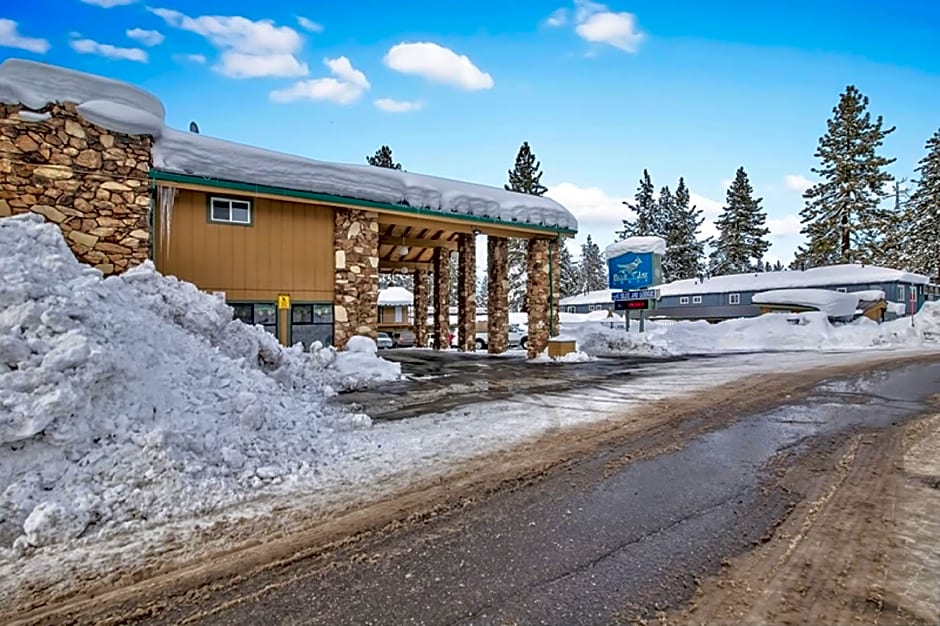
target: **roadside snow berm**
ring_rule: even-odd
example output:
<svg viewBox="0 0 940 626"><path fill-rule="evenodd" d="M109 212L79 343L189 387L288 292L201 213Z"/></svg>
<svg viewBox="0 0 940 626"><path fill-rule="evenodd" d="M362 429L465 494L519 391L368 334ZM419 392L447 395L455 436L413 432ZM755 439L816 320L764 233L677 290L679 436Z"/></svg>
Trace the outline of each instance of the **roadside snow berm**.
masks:
<svg viewBox="0 0 940 626"><path fill-rule="evenodd" d="M150 262L109 279L74 259L57 226L45 223L37 214L0 219L0 554L12 545L17 552L127 525L158 523L233 503L255 489L301 469L326 463L344 450L341 432L369 426L369 418L328 404L325 400L341 389L400 377L400 366L380 359L365 345L344 354L323 347L310 352L284 348L262 329L241 324L223 301L174 278L159 275Z"/></svg>

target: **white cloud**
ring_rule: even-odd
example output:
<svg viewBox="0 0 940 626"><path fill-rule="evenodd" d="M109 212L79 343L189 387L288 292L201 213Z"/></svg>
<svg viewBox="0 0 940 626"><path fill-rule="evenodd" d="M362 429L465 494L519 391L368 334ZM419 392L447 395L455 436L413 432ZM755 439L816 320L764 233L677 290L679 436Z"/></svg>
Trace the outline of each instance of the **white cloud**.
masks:
<svg viewBox="0 0 940 626"><path fill-rule="evenodd" d="M370 85L365 75L360 71L354 68L347 57L343 56L333 59L324 59L324 63L335 77L320 78L297 82L286 88L272 91L269 97L273 102L284 103L304 99L319 101L328 101L338 104L349 104L357 101Z"/></svg>
<svg viewBox="0 0 940 626"><path fill-rule="evenodd" d="M606 5L588 0L575 0L574 21L576 34L589 43L606 44L630 53L636 52L645 35L638 30L636 15L626 12L612 12ZM555 11L546 19L545 24L552 27L565 26L569 21L569 11L563 7ZM589 51L587 56L594 56L594 51Z"/></svg>
<svg viewBox="0 0 940 626"><path fill-rule="evenodd" d="M560 27L566 25L568 21L568 11L564 8L560 8L551 13L545 21L545 25L551 27Z"/></svg>
<svg viewBox="0 0 940 626"><path fill-rule="evenodd" d="M104 8L112 8L118 6L123 6L135 3L138 0L80 0L84 3Z"/></svg>
<svg viewBox="0 0 940 626"><path fill-rule="evenodd" d="M800 234L802 228L802 224L799 215L793 214L787 214L781 218L769 219L766 224L770 231L770 236L775 237Z"/></svg>
<svg viewBox="0 0 940 626"><path fill-rule="evenodd" d="M579 23L575 30L581 38L593 43L604 43L630 53L636 52L644 35L637 30L636 19L634 15L626 12L617 13L609 12L594 13L583 22Z"/></svg>
<svg viewBox="0 0 940 626"><path fill-rule="evenodd" d="M152 30L147 30L139 28L127 29L125 34L130 38L140 42L142 44L148 46L156 46L163 42L165 38L163 34L158 31Z"/></svg>
<svg viewBox="0 0 940 626"><path fill-rule="evenodd" d="M248 78L269 76L278 77L294 77L307 75L309 71L307 64L297 59L296 55L302 47L303 39L297 31L287 26L278 26L271 20L253 20L240 16L205 16L191 17L175 10L163 8L149 8L151 12L163 19L168 25L201 35L222 51L221 62L212 68L226 76L237 78Z"/></svg>
<svg viewBox="0 0 940 626"><path fill-rule="evenodd" d="M374 101L374 105L381 110L390 113L403 113L421 110L423 107L423 103L418 101L402 101L389 98L381 98Z"/></svg>
<svg viewBox="0 0 940 626"><path fill-rule="evenodd" d="M176 54L172 56L174 60L179 63L187 63L204 64L208 61L205 56L201 54Z"/></svg>
<svg viewBox="0 0 940 626"><path fill-rule="evenodd" d="M813 186L813 182L802 175L791 175L785 175L785 183L788 189L802 193Z"/></svg>
<svg viewBox="0 0 940 626"><path fill-rule="evenodd" d="M26 37L22 35L18 32L18 22L7 19L0 19L0 47L16 48L39 54L43 54L49 50L50 44L46 39Z"/></svg>
<svg viewBox="0 0 940 626"><path fill-rule="evenodd" d="M465 55L459 55L450 49L431 42L417 42L415 43L401 43L392 47L384 57L384 63L390 68L401 73L420 76L428 80L448 84L469 91L490 89L495 85L491 75L482 71Z"/></svg>
<svg viewBox="0 0 940 626"><path fill-rule="evenodd" d="M316 22L307 18L302 16L298 16L297 21L300 26L306 30L313 33L321 33L324 29L323 25Z"/></svg>
<svg viewBox="0 0 940 626"><path fill-rule="evenodd" d="M308 65L297 60L292 54L281 54L257 55L232 51L222 52L221 61L212 68L227 77L236 78L281 77L295 77L304 76L309 73Z"/></svg>
<svg viewBox="0 0 940 626"><path fill-rule="evenodd" d="M144 50L137 48L125 48L119 47L109 44L105 44L89 39L74 39L70 42L70 46L77 52L84 54L91 54L119 60L126 60L145 63L148 61L148 55Z"/></svg>

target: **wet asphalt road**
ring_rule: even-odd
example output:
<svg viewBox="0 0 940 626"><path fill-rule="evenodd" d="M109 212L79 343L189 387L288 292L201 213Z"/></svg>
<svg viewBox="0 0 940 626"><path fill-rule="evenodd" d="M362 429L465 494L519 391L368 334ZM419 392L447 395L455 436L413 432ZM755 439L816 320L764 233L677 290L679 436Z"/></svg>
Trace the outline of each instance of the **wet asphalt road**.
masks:
<svg viewBox="0 0 940 626"><path fill-rule="evenodd" d="M560 368L557 364L527 362L524 351L510 352L498 357L481 354L404 349L381 351L381 357L401 364L404 380L374 389L340 394L337 401L364 411L375 420L395 420L442 412L472 403L506 399L520 393L544 394L558 394L574 389L634 377L655 375L655 370L643 366L651 364L717 358L713 356L646 357L631 355L604 357L584 363L572 363Z"/></svg>
<svg viewBox="0 0 940 626"><path fill-rule="evenodd" d="M922 411L928 397L940 391L940 364L919 364L872 372L861 379L827 381L801 401L740 418L718 429L696 435L681 449L610 468L617 460L661 443L649 437L556 470L543 481L498 494L445 516L338 551L329 566L300 563L253 582L254 587L276 582L274 589L217 613L201 624L621 624L688 599L696 578L716 571L721 560L742 551L765 536L791 505L787 493L761 488L770 464L784 453L791 463L809 448L863 428L883 428Z"/></svg>

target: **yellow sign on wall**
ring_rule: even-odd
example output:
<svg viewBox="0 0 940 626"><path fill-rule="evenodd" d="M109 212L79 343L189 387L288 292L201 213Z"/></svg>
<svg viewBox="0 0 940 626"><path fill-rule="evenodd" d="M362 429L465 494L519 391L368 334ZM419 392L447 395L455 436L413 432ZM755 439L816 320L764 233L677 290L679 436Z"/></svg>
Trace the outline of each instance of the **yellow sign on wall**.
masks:
<svg viewBox="0 0 940 626"><path fill-rule="evenodd" d="M291 304L290 303L290 295L278 295L277 300L277 305L278 309L283 310L290 309Z"/></svg>

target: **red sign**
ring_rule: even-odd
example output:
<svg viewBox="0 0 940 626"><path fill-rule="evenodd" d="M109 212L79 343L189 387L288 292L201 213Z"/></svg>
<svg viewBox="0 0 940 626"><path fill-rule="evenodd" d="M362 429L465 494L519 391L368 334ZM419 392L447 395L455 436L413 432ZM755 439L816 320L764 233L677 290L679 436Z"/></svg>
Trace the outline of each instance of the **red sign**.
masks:
<svg viewBox="0 0 940 626"><path fill-rule="evenodd" d="M645 299L643 300L632 300L626 302L627 309L649 309L649 301Z"/></svg>

